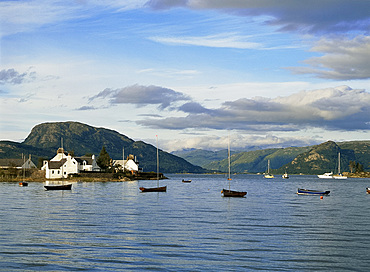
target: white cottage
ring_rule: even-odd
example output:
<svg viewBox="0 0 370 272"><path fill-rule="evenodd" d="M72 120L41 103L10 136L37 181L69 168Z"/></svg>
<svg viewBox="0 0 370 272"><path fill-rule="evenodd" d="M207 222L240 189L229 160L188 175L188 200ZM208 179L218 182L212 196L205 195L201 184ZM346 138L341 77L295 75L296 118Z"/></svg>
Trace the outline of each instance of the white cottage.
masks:
<svg viewBox="0 0 370 272"><path fill-rule="evenodd" d="M122 169L122 166L124 166L124 170L125 170L133 172L138 172L139 170L139 164L136 160L133 155L129 155L126 160L113 160L113 167L116 167Z"/></svg>
<svg viewBox="0 0 370 272"><path fill-rule="evenodd" d="M73 158L70 154L66 155L63 148L59 148L57 152L57 155L49 161L44 161L43 165L44 166L40 169L45 170L45 178L50 179L67 178L69 174L79 173L79 169L77 160Z"/></svg>
<svg viewBox="0 0 370 272"><path fill-rule="evenodd" d="M64 152L63 148L59 148L55 157L48 161L44 161L43 165L44 166L40 169L45 170L45 177L48 179L52 179L67 178L71 174L76 174L82 171L100 171L100 169L96 163L95 157L93 154L91 157L87 156L73 158L70 154L66 155Z"/></svg>
<svg viewBox="0 0 370 272"><path fill-rule="evenodd" d="M82 171L101 171L101 169L97 164L95 157L95 155L90 155L92 156L87 156L75 157L75 158L79 163L79 170Z"/></svg>

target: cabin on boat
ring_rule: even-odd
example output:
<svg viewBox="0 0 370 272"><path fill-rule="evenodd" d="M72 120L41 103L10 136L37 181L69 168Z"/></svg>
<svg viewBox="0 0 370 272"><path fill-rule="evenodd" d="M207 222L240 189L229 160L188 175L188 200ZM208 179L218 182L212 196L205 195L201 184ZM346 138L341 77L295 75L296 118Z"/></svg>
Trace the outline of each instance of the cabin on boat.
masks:
<svg viewBox="0 0 370 272"><path fill-rule="evenodd" d="M18 169L28 169L37 168L36 166L31 159L31 154L28 159L0 159L0 168L3 169L15 168Z"/></svg>
<svg viewBox="0 0 370 272"><path fill-rule="evenodd" d="M72 174L76 174L82 171L100 171L100 167L97 164L94 155L90 156L74 157L70 154L66 154L63 148L59 148L55 157L50 160L45 160L41 169L45 171L45 177L48 179L55 179L66 178Z"/></svg>

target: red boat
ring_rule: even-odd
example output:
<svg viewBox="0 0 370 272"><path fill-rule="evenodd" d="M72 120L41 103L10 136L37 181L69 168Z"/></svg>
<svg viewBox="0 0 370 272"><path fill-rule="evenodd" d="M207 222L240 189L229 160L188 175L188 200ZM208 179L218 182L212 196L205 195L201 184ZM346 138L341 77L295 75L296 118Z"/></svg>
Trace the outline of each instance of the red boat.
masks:
<svg viewBox="0 0 370 272"><path fill-rule="evenodd" d="M248 192L236 191L224 189L220 192L222 193L224 197L244 197L247 193Z"/></svg>

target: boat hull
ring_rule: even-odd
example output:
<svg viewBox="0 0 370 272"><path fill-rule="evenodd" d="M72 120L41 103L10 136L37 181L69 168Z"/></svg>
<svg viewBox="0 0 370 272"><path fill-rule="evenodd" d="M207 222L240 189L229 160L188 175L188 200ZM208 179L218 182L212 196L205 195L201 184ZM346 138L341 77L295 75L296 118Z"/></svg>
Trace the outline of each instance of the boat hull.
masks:
<svg viewBox="0 0 370 272"><path fill-rule="evenodd" d="M316 175L319 177L317 178L324 179L332 179L333 178L332 174L334 173L330 172L332 173L325 173L321 175Z"/></svg>
<svg viewBox="0 0 370 272"><path fill-rule="evenodd" d="M339 175L335 176L332 177L335 179L347 179L347 176Z"/></svg>
<svg viewBox="0 0 370 272"><path fill-rule="evenodd" d="M269 179L274 178L274 176L270 174L268 174L264 176L265 178Z"/></svg>
<svg viewBox="0 0 370 272"><path fill-rule="evenodd" d="M220 192L222 193L224 197L244 197L247 193L248 192L235 191L224 189Z"/></svg>
<svg viewBox="0 0 370 272"><path fill-rule="evenodd" d="M140 192L166 192L166 186L161 187L147 188L142 187L138 188L142 191Z"/></svg>
<svg viewBox="0 0 370 272"><path fill-rule="evenodd" d="M19 186L21 187L28 186L28 183L26 182L19 182Z"/></svg>
<svg viewBox="0 0 370 272"><path fill-rule="evenodd" d="M370 194L370 188L368 188L370 187L366 188L368 194Z"/></svg>
<svg viewBox="0 0 370 272"><path fill-rule="evenodd" d="M297 194L300 195L329 195L330 191L324 191L314 190L302 189L298 189Z"/></svg>
<svg viewBox="0 0 370 272"><path fill-rule="evenodd" d="M191 183L192 180L182 180L183 183Z"/></svg>
<svg viewBox="0 0 370 272"><path fill-rule="evenodd" d="M72 186L72 184L66 184L64 185L46 185L43 187L47 190L71 190Z"/></svg>

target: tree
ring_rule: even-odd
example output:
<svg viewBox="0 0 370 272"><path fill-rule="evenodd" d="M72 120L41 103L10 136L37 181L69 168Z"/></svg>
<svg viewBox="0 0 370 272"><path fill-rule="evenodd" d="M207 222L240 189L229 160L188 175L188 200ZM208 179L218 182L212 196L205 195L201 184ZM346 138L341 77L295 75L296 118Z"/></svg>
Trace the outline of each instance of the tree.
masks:
<svg viewBox="0 0 370 272"><path fill-rule="evenodd" d="M349 164L350 169L351 173L354 173L352 172L356 170L356 162L354 161L350 161Z"/></svg>
<svg viewBox="0 0 370 272"><path fill-rule="evenodd" d="M356 166L356 171L357 173L364 172L363 165L359 163L357 163Z"/></svg>
<svg viewBox="0 0 370 272"><path fill-rule="evenodd" d="M111 165L112 164L112 160L109 155L105 148L105 146L103 146L101 151L97 159L97 163L100 168L104 170L108 169Z"/></svg>

